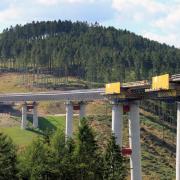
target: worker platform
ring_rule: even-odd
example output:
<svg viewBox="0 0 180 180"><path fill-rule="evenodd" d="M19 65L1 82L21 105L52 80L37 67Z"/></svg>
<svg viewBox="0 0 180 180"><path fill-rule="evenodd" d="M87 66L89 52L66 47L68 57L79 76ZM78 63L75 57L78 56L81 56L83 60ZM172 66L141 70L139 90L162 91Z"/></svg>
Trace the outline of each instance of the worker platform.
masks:
<svg viewBox="0 0 180 180"><path fill-rule="evenodd" d="M152 77L151 81L146 80L133 82L123 83L122 84L119 82L107 84L106 85L104 96L108 98L109 100L113 100L115 99L118 101L127 101L134 100L149 99L162 100L166 101L171 100L179 101L180 99L180 74L172 75L171 77L168 73L163 75Z"/></svg>

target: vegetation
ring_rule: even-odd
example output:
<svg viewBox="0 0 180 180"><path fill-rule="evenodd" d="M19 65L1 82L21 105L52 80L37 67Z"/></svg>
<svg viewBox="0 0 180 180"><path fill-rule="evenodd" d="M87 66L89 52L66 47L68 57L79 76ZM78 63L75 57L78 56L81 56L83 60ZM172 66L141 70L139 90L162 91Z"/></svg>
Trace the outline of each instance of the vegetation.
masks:
<svg viewBox="0 0 180 180"><path fill-rule="evenodd" d="M115 179L124 180L126 176L125 172L127 171L127 167L125 165L123 157L119 156L119 148L117 144L116 145L115 137L113 136L111 136L108 143L107 148L105 153L104 162L106 169L104 173L104 179L113 180Z"/></svg>
<svg viewBox="0 0 180 180"><path fill-rule="evenodd" d="M13 180L17 178L17 166L16 151L15 147L12 142L12 140L2 133L0 131L0 180Z"/></svg>
<svg viewBox="0 0 180 180"><path fill-rule="evenodd" d="M109 180L118 178L123 179L126 175L126 170L123 158L120 152L120 148L115 143L115 139L116 138L112 137L105 154L99 147L98 148L95 138L94 134L91 128L87 123L86 119L82 119L77 135L77 139L65 139L64 133L59 128L53 135L49 135L49 138L39 138L35 140L23 151L19 157L18 161L16 161L16 156L14 147L11 141L8 141L6 136L1 133L0 136L0 147L5 151L1 151L0 158L0 163L6 165L2 167L8 170L3 172L0 171L0 179L6 179L5 175L2 174L6 172L7 178L9 180L13 180L17 178L20 179L34 179L38 180L49 179L77 180L82 179L82 180L105 179ZM9 173L9 169L11 170Z"/></svg>
<svg viewBox="0 0 180 180"><path fill-rule="evenodd" d="M125 81L145 79L153 75L167 72L172 73L177 73L180 69L180 50L163 44L143 38L127 31L118 30L112 27L105 28L97 24L89 24L81 22L72 23L71 21L62 21L35 22L29 23L23 26L19 25L4 30L0 37L0 60L1 66L5 68L8 67L15 70L33 72L37 74L45 73L54 75L55 76L66 77L71 76L76 77L90 81L101 82L114 81L116 80Z"/></svg>
<svg viewBox="0 0 180 180"><path fill-rule="evenodd" d="M143 177L150 179L173 179L175 176L175 154L176 134L175 130L171 129L171 127L163 125L157 116L155 116L146 112L142 112L148 117L141 116L141 136L142 158L142 165ZM25 149L31 146L32 141L36 141L38 136L42 142L48 142L48 136L42 136L40 132L46 133L45 129L56 131L55 129L61 129L62 134L60 132L56 134L60 136L54 139L61 139L61 135L64 138L64 117L60 117L50 116L45 118L47 119L40 119L40 124L41 126L38 131L25 130L21 130L19 124L19 127L11 127L1 128L0 131L12 137L14 143L18 145L18 149L19 158L22 156L24 159L23 153ZM96 143L97 147L102 151L107 153L108 142L111 142L110 136L111 134L111 116L105 116L103 115L93 116L92 115L88 117L88 123L93 129L95 135ZM125 115L124 120L124 134L123 145L128 147L128 132L127 119ZM74 118L74 131L77 135L78 129L78 120ZM78 140L76 135L75 142L79 141ZM41 124L43 120L44 120L43 125ZM128 163L129 158L127 158ZM31 136L28 135L31 134ZM104 156L105 159L105 153Z"/></svg>
<svg viewBox="0 0 180 180"><path fill-rule="evenodd" d="M28 127L30 127L26 130L22 130L20 127L20 122L16 125L12 127L2 127L0 128L0 132L2 132L10 137L16 145L20 147L24 147L32 143L32 141L38 137L38 136L42 136L48 132L52 132L56 130L57 128L61 127L64 133L65 119L65 117L47 116L45 117L39 117L39 127L38 129L34 129L33 130L31 121L28 122ZM75 123L75 127L77 126L76 120ZM18 120L19 122L19 119Z"/></svg>
<svg viewBox="0 0 180 180"><path fill-rule="evenodd" d="M151 180L152 179L163 179L161 180L168 179L175 179L175 154L176 136L176 132L171 129L167 126L163 126L158 117L153 115L146 117L142 115L140 116L141 132L141 140L142 162L142 171L143 179ZM107 147L107 142L109 141L109 137L111 133L111 116L95 116L94 118L92 115L89 119L90 123L94 130L97 135L97 140L102 147ZM123 145L125 147L129 147L128 123L128 118L125 114L124 118ZM127 163L129 162L129 158L127 158ZM126 166L129 168L129 165ZM146 112L143 113L146 114Z"/></svg>

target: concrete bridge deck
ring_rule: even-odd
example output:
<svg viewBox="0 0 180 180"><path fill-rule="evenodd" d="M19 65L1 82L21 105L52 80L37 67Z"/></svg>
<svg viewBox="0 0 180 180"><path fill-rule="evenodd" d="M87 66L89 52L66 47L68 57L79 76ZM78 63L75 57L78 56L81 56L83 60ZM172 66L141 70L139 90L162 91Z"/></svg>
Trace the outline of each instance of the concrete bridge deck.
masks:
<svg viewBox="0 0 180 180"><path fill-rule="evenodd" d="M4 102L11 101L16 102L20 101L24 102L25 101L57 101L85 101L100 100L104 99L104 96L102 95L105 91L103 87L102 89L89 89L79 90L61 91L54 91L46 92L28 93L14 93L0 94L0 102L6 101Z"/></svg>

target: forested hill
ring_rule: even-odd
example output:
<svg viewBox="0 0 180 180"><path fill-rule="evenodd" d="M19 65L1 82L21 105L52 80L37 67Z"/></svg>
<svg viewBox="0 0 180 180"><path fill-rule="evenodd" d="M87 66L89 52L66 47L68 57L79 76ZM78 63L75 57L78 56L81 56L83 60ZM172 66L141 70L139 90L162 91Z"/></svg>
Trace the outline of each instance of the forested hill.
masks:
<svg viewBox="0 0 180 180"><path fill-rule="evenodd" d="M176 73L180 72L180 50L154 41L151 41L140 36L138 36L125 30L118 30L112 27L105 28L96 24L88 24L83 22L60 21L34 22L22 26L18 25L5 30L0 35L0 66L6 66L10 64L11 68L24 69L34 69L35 71L45 69L52 74L62 76L76 76L91 81L103 82L119 80L121 81L146 79L153 75L165 73L165 72Z"/></svg>

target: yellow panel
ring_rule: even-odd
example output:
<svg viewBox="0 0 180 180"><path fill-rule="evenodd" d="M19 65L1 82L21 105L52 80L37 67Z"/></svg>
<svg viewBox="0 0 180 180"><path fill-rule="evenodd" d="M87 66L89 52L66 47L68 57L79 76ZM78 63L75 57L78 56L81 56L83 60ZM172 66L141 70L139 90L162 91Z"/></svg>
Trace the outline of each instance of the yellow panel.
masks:
<svg viewBox="0 0 180 180"><path fill-rule="evenodd" d="M169 88L169 74L166 74L164 75L152 77L152 89L155 90L162 90L160 89L164 90L168 90Z"/></svg>
<svg viewBox="0 0 180 180"><path fill-rule="evenodd" d="M120 94L120 82L116 82L118 83L114 83L106 84L105 93L108 94Z"/></svg>

